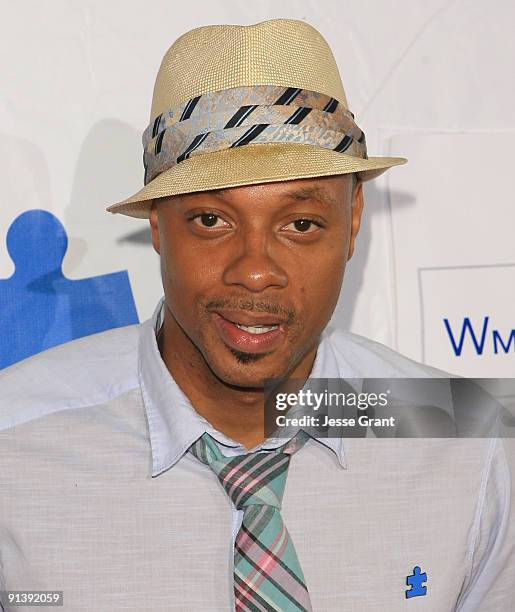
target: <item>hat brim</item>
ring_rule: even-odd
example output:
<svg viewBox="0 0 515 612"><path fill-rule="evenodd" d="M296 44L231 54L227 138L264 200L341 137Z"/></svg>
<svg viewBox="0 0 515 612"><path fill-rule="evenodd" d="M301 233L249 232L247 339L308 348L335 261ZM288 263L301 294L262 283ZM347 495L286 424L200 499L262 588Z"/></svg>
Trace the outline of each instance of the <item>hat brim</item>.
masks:
<svg viewBox="0 0 515 612"><path fill-rule="evenodd" d="M271 143L248 145L226 149L211 153L192 156L160 174L134 195L105 209L114 214L122 214L137 218L149 218L149 213L153 199L162 197L262 183L352 173L356 173L361 181L366 181L375 178L391 167L406 163L408 159L396 157L374 157L363 159L311 145L286 143Z"/></svg>

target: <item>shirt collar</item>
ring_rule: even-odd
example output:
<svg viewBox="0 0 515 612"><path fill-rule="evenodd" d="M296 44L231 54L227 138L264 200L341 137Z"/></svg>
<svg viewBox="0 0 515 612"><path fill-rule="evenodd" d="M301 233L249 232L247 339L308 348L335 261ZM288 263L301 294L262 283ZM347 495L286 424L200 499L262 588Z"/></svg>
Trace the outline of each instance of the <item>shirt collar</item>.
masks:
<svg viewBox="0 0 515 612"><path fill-rule="evenodd" d="M165 297L162 296L151 318L142 323L138 349L138 371L142 395L148 422L152 456L152 478L171 468L198 438L206 432L213 436L219 443L238 451L245 452L245 447L217 430L195 410L168 370L159 351L156 336L164 320L164 307ZM315 378L340 378L337 359L330 341L329 334L323 330L310 377ZM345 456L342 438L317 438L317 440L336 454L341 467L346 468L347 464ZM264 449L275 448L281 444L280 440L270 439L264 441L259 448Z"/></svg>

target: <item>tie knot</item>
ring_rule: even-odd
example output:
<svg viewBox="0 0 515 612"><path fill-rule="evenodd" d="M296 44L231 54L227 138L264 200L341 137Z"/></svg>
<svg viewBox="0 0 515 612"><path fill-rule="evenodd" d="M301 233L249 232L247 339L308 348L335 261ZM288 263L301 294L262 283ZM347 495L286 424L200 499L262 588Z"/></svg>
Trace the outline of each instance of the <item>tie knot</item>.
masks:
<svg viewBox="0 0 515 612"><path fill-rule="evenodd" d="M262 451L229 457L222 454L213 438L206 433L201 437L190 447L190 451L201 461L210 466L217 476L227 494L237 509L241 509L251 505L263 505L270 506L280 509L291 455L298 450L305 443L309 436L302 431L283 446L272 451Z"/></svg>

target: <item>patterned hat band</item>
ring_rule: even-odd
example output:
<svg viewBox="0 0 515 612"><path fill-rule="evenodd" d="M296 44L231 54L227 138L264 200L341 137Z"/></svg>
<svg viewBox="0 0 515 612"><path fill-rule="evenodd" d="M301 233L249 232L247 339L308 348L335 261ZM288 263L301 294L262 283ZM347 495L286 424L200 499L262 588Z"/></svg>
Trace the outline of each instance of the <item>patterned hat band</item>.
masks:
<svg viewBox="0 0 515 612"><path fill-rule="evenodd" d="M143 133L145 185L161 173L192 156L250 144L261 144L282 142L315 145L356 157L367 159L365 135L354 121L354 115L335 99L324 94L308 90L271 85L260 85L232 88L200 95L167 110L156 117Z"/></svg>

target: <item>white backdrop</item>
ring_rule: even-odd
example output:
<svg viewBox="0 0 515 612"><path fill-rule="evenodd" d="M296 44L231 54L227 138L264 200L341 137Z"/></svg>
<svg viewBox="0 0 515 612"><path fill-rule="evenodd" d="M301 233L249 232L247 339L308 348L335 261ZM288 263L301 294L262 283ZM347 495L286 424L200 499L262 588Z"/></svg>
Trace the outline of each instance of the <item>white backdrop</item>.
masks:
<svg viewBox="0 0 515 612"><path fill-rule="evenodd" d="M2 2L0 130L0 165L4 190L0 215L0 279L7 279L15 272L5 244L8 228L21 213L34 208L50 211L62 222L69 239L62 269L65 277L76 280L127 270L139 320L149 317L162 293L158 257L150 245L148 222L107 213L104 208L140 189L143 180L141 133L148 123L155 74L166 50L177 37L194 26L218 23L248 24L277 17L304 19L320 30L331 46L340 68L349 103L359 126L366 132L369 154L408 156L409 162L366 185L364 218L354 258L348 268L333 324L388 344L411 357L459 374L474 376L513 376L515 372L515 199L511 183L512 137L515 126L515 89L513 78L515 4L507 0L481 3L476 0L380 0L256 1L200 0L186 5L175 1L87 0Z"/></svg>

